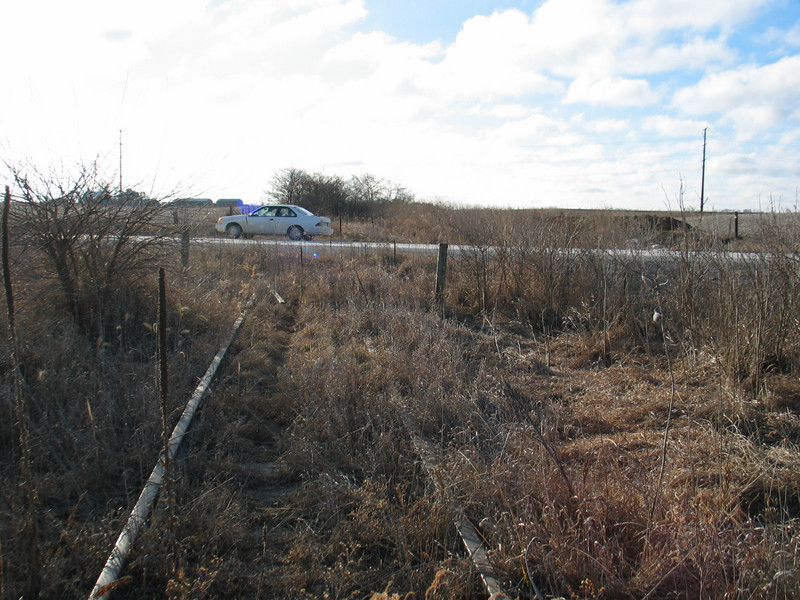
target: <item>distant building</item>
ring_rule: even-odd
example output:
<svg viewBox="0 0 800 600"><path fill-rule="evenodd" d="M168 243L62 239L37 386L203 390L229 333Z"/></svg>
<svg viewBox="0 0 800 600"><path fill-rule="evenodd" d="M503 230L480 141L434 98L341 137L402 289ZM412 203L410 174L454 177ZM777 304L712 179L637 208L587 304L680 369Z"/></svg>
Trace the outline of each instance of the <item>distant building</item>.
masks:
<svg viewBox="0 0 800 600"><path fill-rule="evenodd" d="M240 207L243 205L243 201L240 199L218 199L215 204L220 207Z"/></svg>
<svg viewBox="0 0 800 600"><path fill-rule="evenodd" d="M209 198L180 198L170 202L171 206L178 207L192 207L196 208L209 207L213 205L213 201Z"/></svg>

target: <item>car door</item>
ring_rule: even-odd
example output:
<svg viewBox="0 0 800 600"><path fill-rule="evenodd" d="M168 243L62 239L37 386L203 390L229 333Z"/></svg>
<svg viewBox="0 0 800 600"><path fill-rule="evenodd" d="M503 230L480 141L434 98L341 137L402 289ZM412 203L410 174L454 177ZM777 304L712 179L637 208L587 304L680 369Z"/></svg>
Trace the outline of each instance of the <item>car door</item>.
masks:
<svg viewBox="0 0 800 600"><path fill-rule="evenodd" d="M246 233L264 235L272 235L276 233L276 215L279 207L264 206L251 213L247 218L247 229Z"/></svg>
<svg viewBox="0 0 800 600"><path fill-rule="evenodd" d="M276 229L275 233L279 235L286 235L289 228L298 221L296 213L290 207L280 207L277 212L275 220Z"/></svg>

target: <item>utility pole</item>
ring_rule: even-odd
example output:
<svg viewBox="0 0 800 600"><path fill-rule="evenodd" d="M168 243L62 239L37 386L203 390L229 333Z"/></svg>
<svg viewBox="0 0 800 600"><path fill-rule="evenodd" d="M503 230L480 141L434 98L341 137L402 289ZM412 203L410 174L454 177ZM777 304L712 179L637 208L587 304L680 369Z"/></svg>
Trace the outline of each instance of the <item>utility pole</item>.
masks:
<svg viewBox="0 0 800 600"><path fill-rule="evenodd" d="M119 191L122 195L123 190L122 161L122 145L123 147L122 138L122 129L119 130Z"/></svg>
<svg viewBox="0 0 800 600"><path fill-rule="evenodd" d="M701 183L700 206L700 214L702 218L704 204L704 185L705 175L706 153L706 144L707 128L704 128L703 156L702 162Z"/></svg>

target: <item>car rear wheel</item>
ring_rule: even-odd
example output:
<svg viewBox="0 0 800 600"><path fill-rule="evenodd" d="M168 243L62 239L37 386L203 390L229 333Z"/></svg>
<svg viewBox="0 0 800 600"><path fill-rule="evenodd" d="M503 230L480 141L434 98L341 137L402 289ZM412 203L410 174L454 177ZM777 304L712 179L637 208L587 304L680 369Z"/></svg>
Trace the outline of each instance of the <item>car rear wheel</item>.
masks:
<svg viewBox="0 0 800 600"><path fill-rule="evenodd" d="M293 225L288 229L287 234L290 240L298 241L303 239L304 235L303 229L297 225Z"/></svg>
<svg viewBox="0 0 800 600"><path fill-rule="evenodd" d="M232 223L226 227L226 231L229 236L234 239L238 239L243 236L243 231L240 225L235 223Z"/></svg>

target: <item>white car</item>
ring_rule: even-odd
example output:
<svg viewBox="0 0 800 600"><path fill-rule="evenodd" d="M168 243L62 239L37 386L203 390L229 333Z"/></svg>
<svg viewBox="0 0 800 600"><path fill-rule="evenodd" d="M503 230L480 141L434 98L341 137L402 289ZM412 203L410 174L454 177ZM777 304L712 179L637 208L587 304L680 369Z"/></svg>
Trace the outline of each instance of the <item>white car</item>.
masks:
<svg viewBox="0 0 800 600"><path fill-rule="evenodd" d="M227 234L231 237L236 239L243 236L262 235L286 235L292 240L310 239L314 236L323 235L333 235L330 218L316 216L304 208L294 205L269 205L261 207L247 215L236 215L220 217L215 227L218 232Z"/></svg>

